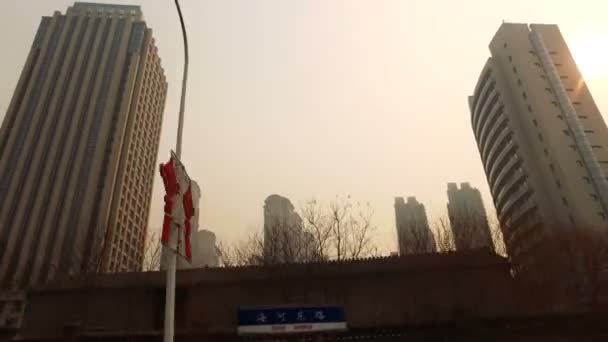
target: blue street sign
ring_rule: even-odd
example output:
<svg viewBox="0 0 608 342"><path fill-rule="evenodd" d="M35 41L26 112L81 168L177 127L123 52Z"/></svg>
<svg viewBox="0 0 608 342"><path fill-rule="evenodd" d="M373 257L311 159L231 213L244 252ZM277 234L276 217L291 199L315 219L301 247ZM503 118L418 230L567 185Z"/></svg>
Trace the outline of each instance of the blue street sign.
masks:
<svg viewBox="0 0 608 342"><path fill-rule="evenodd" d="M239 334L266 334L289 333L300 333L318 331L337 331L346 329L346 322L343 307L333 306L317 306L313 307L290 307L240 308L238 316L239 323L238 330Z"/></svg>

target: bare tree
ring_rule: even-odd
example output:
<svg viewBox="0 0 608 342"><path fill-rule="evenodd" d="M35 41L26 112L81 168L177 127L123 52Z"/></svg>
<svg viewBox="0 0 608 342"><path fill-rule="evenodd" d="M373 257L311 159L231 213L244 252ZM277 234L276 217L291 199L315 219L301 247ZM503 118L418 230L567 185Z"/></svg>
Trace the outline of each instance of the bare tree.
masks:
<svg viewBox="0 0 608 342"><path fill-rule="evenodd" d="M439 252L448 252L455 251L456 249L455 243L448 217L442 217L437 220L433 226L436 233L436 238L437 248Z"/></svg>
<svg viewBox="0 0 608 342"><path fill-rule="evenodd" d="M311 259L314 260L320 261L329 259L328 252L330 245L332 234L331 226L327 223L328 219L319 203L315 200L310 200L301 208L304 230L308 232L311 236L312 242L311 241L312 246Z"/></svg>
<svg viewBox="0 0 608 342"><path fill-rule="evenodd" d="M309 261L311 253L310 251L313 247L309 232L305 231L300 216L294 213L292 217L276 216L267 217L264 227L264 232L262 237L254 238L254 246L259 246L263 251L263 257L264 263L272 264L285 263L293 263Z"/></svg>
<svg viewBox="0 0 608 342"><path fill-rule="evenodd" d="M228 243L224 241L218 241L217 248L221 266L228 267L250 265L257 265L262 263L263 259L263 241L259 233L256 232L245 240L234 243Z"/></svg>
<svg viewBox="0 0 608 342"><path fill-rule="evenodd" d="M295 263L328 260L341 260L365 257L377 254L377 249L372 240L372 235L376 227L372 224L373 210L367 205L353 204L350 197L344 198L337 197L325 207L314 200L307 202L301 210L302 220L291 221L279 218L266 223L263 234L255 232L245 240L230 245L223 242L218 246L223 266L251 264L266 264Z"/></svg>
<svg viewBox="0 0 608 342"><path fill-rule="evenodd" d="M495 253L502 256L507 256L506 248L501 229L497 220L493 219L489 219L488 225L484 224L467 226L462 227L458 232L458 236L462 247L462 242L472 241L464 245L467 247L460 250L466 250L475 249L475 246L486 246L494 249ZM454 232L448 217L440 217L433 225L436 237L437 248L439 252L443 252L456 251L457 249ZM491 240L490 242L486 241L488 239L486 234L479 235L479 229L489 229L489 233Z"/></svg>
<svg viewBox="0 0 608 342"><path fill-rule="evenodd" d="M357 258L369 256L376 252L376 248L371 239L371 233L376 229L371 223L374 212L368 204L362 207L359 203L353 204L349 196L345 198L336 197L328 206L326 224L329 231L329 238L326 245L327 247L324 256L330 259L340 260Z"/></svg>
<svg viewBox="0 0 608 342"><path fill-rule="evenodd" d="M153 232L149 231L144 243L144 247L142 267L143 271L156 271L160 269L162 250L162 245L159 237L157 232Z"/></svg>

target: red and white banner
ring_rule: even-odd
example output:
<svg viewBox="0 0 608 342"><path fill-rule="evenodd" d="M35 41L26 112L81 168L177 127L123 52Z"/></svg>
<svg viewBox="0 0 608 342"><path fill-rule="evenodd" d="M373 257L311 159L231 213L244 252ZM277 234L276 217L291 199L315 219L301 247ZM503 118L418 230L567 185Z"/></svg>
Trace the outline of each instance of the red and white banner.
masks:
<svg viewBox="0 0 608 342"><path fill-rule="evenodd" d="M189 261L191 261L192 255L190 239L191 233L191 219L194 215L195 208L192 197L191 181L185 170L184 166L177 158L174 153L171 153L171 159L165 164L160 163L160 173L164 183L165 191L164 202L165 200L163 225L161 238L162 244L174 250L179 254L183 256ZM175 234L176 238L172 238Z"/></svg>

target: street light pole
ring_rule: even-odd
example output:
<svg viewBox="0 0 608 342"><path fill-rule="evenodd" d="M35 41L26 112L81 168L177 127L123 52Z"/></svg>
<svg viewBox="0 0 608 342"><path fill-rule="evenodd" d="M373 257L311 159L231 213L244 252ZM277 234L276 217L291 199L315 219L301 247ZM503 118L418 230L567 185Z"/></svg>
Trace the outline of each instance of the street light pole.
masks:
<svg viewBox="0 0 608 342"><path fill-rule="evenodd" d="M166 294L165 305L164 342L173 342L174 338L174 324L175 302L177 252L171 249L171 243L176 241L170 241L170 243L164 247L166 256L167 266ZM186 30L180 6L178 0L175 0L175 4L179 16L184 44L184 64L183 73L181 94L176 147L176 157L181 160L184 113L187 83L188 65L189 61L188 52L188 47ZM178 234L170 234L170 239L176 240Z"/></svg>
<svg viewBox="0 0 608 342"><path fill-rule="evenodd" d="M177 140L176 145L176 154L179 160L181 159L183 127L184 119L185 100L186 96L187 82L189 59L187 35L182 13L178 0L175 0L175 4L177 9L180 21L183 39L184 47L184 64L182 82L182 88L180 102L180 108L178 122Z"/></svg>

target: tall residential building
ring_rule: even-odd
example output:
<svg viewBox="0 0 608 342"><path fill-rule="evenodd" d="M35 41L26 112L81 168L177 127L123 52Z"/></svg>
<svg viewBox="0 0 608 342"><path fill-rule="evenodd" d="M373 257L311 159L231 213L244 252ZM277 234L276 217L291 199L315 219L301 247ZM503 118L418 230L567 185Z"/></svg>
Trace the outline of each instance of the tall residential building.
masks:
<svg viewBox="0 0 608 342"><path fill-rule="evenodd" d="M534 258L525 258L540 245L547 235L559 229L605 226L608 213L608 186L606 180L608 165L608 129L593 99L557 26L503 23L489 45L491 55L483 69L473 94L469 99L472 126L505 240L508 254L515 264L515 271Z"/></svg>
<svg viewBox="0 0 608 342"><path fill-rule="evenodd" d="M460 251L483 248L488 248L493 249L493 243L490 228L480 192L478 189L471 187L469 183L461 183L459 190L457 183L448 183L448 191L447 189L448 200L447 209L456 249Z"/></svg>
<svg viewBox="0 0 608 342"><path fill-rule="evenodd" d="M204 230L197 231L194 238L195 242L195 249L193 249L193 263L199 267L215 267L219 266L219 257L215 234L211 231L202 229Z"/></svg>
<svg viewBox="0 0 608 342"><path fill-rule="evenodd" d="M202 229L203 230L192 231L191 238L192 258L190 262L189 262L182 258L178 258L177 268L181 269L186 269L208 267L215 267L219 266L219 251L216 242L216 237L214 233L208 230Z"/></svg>
<svg viewBox="0 0 608 342"><path fill-rule="evenodd" d="M396 197L394 206L395 208L397 234L398 236L399 252L402 255L408 254L431 253L436 252L436 245L434 235L430 229L424 205L418 202L415 197L407 197L407 204L402 197Z"/></svg>
<svg viewBox="0 0 608 342"><path fill-rule="evenodd" d="M151 31L146 25L139 6L108 5L76 2L64 15L57 11L51 16L42 18L0 131L0 286L26 286L50 279L55 276L83 272L140 270L144 246L167 84Z"/></svg>
<svg viewBox="0 0 608 342"><path fill-rule="evenodd" d="M300 261L304 255L308 253L308 247L312 241L310 237L302 232L302 220L299 214L295 212L294 207L288 198L274 194L266 197L264 208L264 258L267 263L283 263Z"/></svg>

